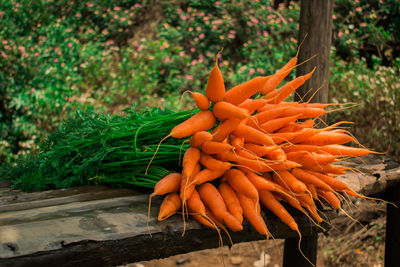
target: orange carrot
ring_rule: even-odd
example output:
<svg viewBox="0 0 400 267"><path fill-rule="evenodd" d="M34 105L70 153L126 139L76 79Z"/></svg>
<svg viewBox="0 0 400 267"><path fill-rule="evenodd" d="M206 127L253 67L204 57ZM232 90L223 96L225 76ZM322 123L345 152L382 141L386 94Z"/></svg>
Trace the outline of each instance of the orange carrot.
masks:
<svg viewBox="0 0 400 267"><path fill-rule="evenodd" d="M269 133L271 133L283 127L288 123L296 121L300 116L299 114L297 115L286 117L273 119L262 124L260 126L262 129Z"/></svg>
<svg viewBox="0 0 400 267"><path fill-rule="evenodd" d="M179 191L180 185L182 179L182 175L179 173L171 173L163 178L155 184L154 188L154 192L149 196L151 197L157 195L163 195L169 193L173 193Z"/></svg>
<svg viewBox="0 0 400 267"><path fill-rule="evenodd" d="M210 132L204 131L199 131L192 135L192 136L190 139L190 145L193 147L198 147L202 145L205 141L211 141L213 138L212 134Z"/></svg>
<svg viewBox="0 0 400 267"><path fill-rule="evenodd" d="M224 169L212 170L208 169L204 169L202 170L194 176L190 183L192 187L198 184L203 184L203 183L212 181L216 179L224 174L226 170Z"/></svg>
<svg viewBox="0 0 400 267"><path fill-rule="evenodd" d="M333 189L327 184L321 180L321 179L314 175L300 168L294 168L293 170L292 168L292 173L296 178L305 183L308 183L316 186L319 188L320 188L325 191L333 191Z"/></svg>
<svg viewBox="0 0 400 267"><path fill-rule="evenodd" d="M191 93L192 96L196 103L197 107L201 110L208 110L210 107L210 102L205 95L202 94L197 92L193 92L188 90L189 91L185 91L182 95L187 92Z"/></svg>
<svg viewBox="0 0 400 267"><path fill-rule="evenodd" d="M200 158L200 150L194 147L189 147L186 151L183 158L182 165L182 175L185 177L191 177L193 173L195 167L198 162L199 162Z"/></svg>
<svg viewBox="0 0 400 267"><path fill-rule="evenodd" d="M333 155L344 156L364 156L374 152L367 149L351 147L343 146L344 145L331 144L333 145L328 145L321 147L321 151L322 150L329 153Z"/></svg>
<svg viewBox="0 0 400 267"><path fill-rule="evenodd" d="M164 199L162 203L161 204L159 212L158 219L160 221L164 220L169 217L176 213L181 207L182 203L180 198L178 194L176 193L169 193Z"/></svg>
<svg viewBox="0 0 400 267"><path fill-rule="evenodd" d="M257 114L252 116L248 123L249 126L251 126L255 127L261 125L266 122L276 118L280 116L285 110L289 108L284 106L283 107L279 107L272 109L267 110L262 112L257 113Z"/></svg>
<svg viewBox="0 0 400 267"><path fill-rule="evenodd" d="M328 131L320 131L320 132L300 142L304 144L315 145L319 145L319 146L335 144L344 144L355 140L354 139L353 137L347 134Z"/></svg>
<svg viewBox="0 0 400 267"><path fill-rule="evenodd" d="M181 139L189 136L192 135L197 132L202 131L206 131L213 127L215 125L216 121L215 117L214 116L211 111L205 110L207 111L201 111L173 128L168 136L171 136L175 138Z"/></svg>
<svg viewBox="0 0 400 267"><path fill-rule="evenodd" d="M320 108L304 107L290 107L284 111L280 116L283 117L291 116L299 114L303 114L298 118L300 119L313 118L322 116L326 114L328 112L325 110Z"/></svg>
<svg viewBox="0 0 400 267"><path fill-rule="evenodd" d="M269 234L268 229L260 213L256 209L253 200L243 195L239 194L238 193L238 198L240 202L241 208L242 206L244 216L255 229L257 232L268 237L269 237Z"/></svg>
<svg viewBox="0 0 400 267"><path fill-rule="evenodd" d="M224 121L220 124L212 131L213 137L213 141L220 142L221 142L232 132L233 132L242 121L241 120L233 119L229 119Z"/></svg>
<svg viewBox="0 0 400 267"><path fill-rule="evenodd" d="M306 187L303 182L299 180L289 172L286 170L280 170L282 171L277 171L273 176L273 180L279 184L283 187L289 189L295 193L305 193L306 191Z"/></svg>
<svg viewBox="0 0 400 267"><path fill-rule="evenodd" d="M282 87L269 93L265 95L265 99L267 99L269 103L273 103L276 104L281 102L285 99L299 87L305 83L305 81L309 79L315 70L315 67L310 73L302 76L300 76L282 86Z"/></svg>
<svg viewBox="0 0 400 267"><path fill-rule="evenodd" d="M298 226L294 219L293 218L281 204L276 199L272 194L272 193L266 190L263 190L259 191L260 200L265 207L270 210L279 218L293 230L298 232Z"/></svg>
<svg viewBox="0 0 400 267"><path fill-rule="evenodd" d="M201 153L200 159L200 163L206 168L210 169L211 170L228 170L233 165L230 163L225 161L221 161L216 159L209 155L204 153Z"/></svg>
<svg viewBox="0 0 400 267"><path fill-rule="evenodd" d="M228 183L224 182L223 182L219 185L218 189L222 197L229 212L241 223L243 222L243 210L241 206L238 198L237 195L234 190Z"/></svg>
<svg viewBox="0 0 400 267"><path fill-rule="evenodd" d="M238 107L247 109L249 113L249 114L253 114L256 110L258 110L268 102L267 100L262 98L258 99L253 99L249 98L245 100L245 101L238 105Z"/></svg>
<svg viewBox="0 0 400 267"><path fill-rule="evenodd" d="M232 150L233 147L229 144L225 143L210 141L206 141L208 142L204 142L201 147L202 151L207 154L212 154L223 153L227 151Z"/></svg>
<svg viewBox="0 0 400 267"><path fill-rule="evenodd" d="M244 148L250 151L256 155L256 156L261 157L274 150L280 147L273 145L267 146L259 145L251 143L244 143Z"/></svg>
<svg viewBox="0 0 400 267"><path fill-rule="evenodd" d="M216 57L216 63L215 65L210 72L206 88L206 95L208 99L215 103L222 100L224 98L225 94L225 87L223 77L221 72L218 66L218 60L219 52Z"/></svg>
<svg viewBox="0 0 400 267"><path fill-rule="evenodd" d="M235 191L249 198L256 199L258 199L258 192L254 185L252 183L245 174L241 171L237 169L231 169L226 172L226 174L227 182L230 184Z"/></svg>
<svg viewBox="0 0 400 267"><path fill-rule="evenodd" d="M263 145L275 145L271 138L266 134L258 130L243 123L240 123L233 132L234 135L238 137L243 137L247 142L251 142Z"/></svg>
<svg viewBox="0 0 400 267"><path fill-rule="evenodd" d="M341 209L341 205L340 201L333 192L329 192L320 190L317 190L319 196L320 196L326 201L334 208L337 209Z"/></svg>
<svg viewBox="0 0 400 267"><path fill-rule="evenodd" d="M329 185L332 188L337 191L344 190L348 190L349 188L345 183L332 177L322 173L308 170L302 170L304 171L319 178L320 179L325 183Z"/></svg>
<svg viewBox="0 0 400 267"><path fill-rule="evenodd" d="M247 99L256 94L270 77L271 76L266 76L264 77L259 77L253 78L253 79L242 84L236 86L227 91L225 95L224 100L235 105L239 105Z"/></svg>
<svg viewBox="0 0 400 267"><path fill-rule="evenodd" d="M237 119L241 120L247 118L249 115L249 111L248 113L247 109L241 108L232 104L228 102L222 101L220 101L213 106L213 112L214 116L220 120L233 119Z"/></svg>
<svg viewBox="0 0 400 267"><path fill-rule="evenodd" d="M236 137L232 136L231 139L231 144L235 149L239 150L243 148L244 144L244 138L238 137Z"/></svg>
<svg viewBox="0 0 400 267"><path fill-rule="evenodd" d="M287 159L297 162L305 166L319 164L327 164L333 162L338 157L333 155L327 154L323 154L314 152L302 151L295 151L297 152L292 152L286 153Z"/></svg>
<svg viewBox="0 0 400 267"><path fill-rule="evenodd" d="M249 171L243 170L250 181L254 185L256 189L260 191L261 190L276 191L277 189L277 188L276 184L271 181L268 180L263 177L260 176L251 171Z"/></svg>

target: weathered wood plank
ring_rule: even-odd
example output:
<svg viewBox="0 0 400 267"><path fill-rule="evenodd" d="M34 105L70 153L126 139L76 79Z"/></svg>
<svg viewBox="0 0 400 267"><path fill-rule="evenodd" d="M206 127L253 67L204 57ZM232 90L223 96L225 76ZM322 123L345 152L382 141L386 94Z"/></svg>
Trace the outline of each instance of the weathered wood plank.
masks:
<svg viewBox="0 0 400 267"><path fill-rule="evenodd" d="M0 210L0 266L42 266L46 265L69 266L78 264L85 266L97 265L112 266L125 263L164 257L218 246L218 239L215 230L206 229L190 218L187 222L186 235L182 238L181 234L183 230L182 216L178 214L162 222L155 221L162 197L154 198L149 221L149 228L146 228L148 195L129 189L114 189L94 186L62 190L30 193L2 192ZM400 181L400 169L398 164L380 160L375 157L366 157L362 163L358 160L346 161L348 165L356 167L365 174L350 173L339 177L354 189L366 194L383 192L388 186L394 185ZM269 230L275 238L296 238L297 234L282 223L271 213L263 211ZM230 232L234 243L264 239L245 222L245 230L234 233ZM310 223L309 219L296 210L290 209L304 236L315 233L318 229ZM229 243L224 234L224 245Z"/></svg>

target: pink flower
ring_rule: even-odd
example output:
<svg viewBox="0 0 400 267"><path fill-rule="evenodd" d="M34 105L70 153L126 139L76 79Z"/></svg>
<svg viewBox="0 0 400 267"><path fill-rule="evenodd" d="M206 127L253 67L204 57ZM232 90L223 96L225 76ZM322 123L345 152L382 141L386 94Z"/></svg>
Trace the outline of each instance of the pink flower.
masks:
<svg viewBox="0 0 400 267"><path fill-rule="evenodd" d="M63 53L60 51L58 51L57 54L60 55Z"/></svg>
<svg viewBox="0 0 400 267"><path fill-rule="evenodd" d="M216 30L217 28L217 26L216 25L212 25L212 30Z"/></svg>
<svg viewBox="0 0 400 267"><path fill-rule="evenodd" d="M139 53L142 49L142 47L138 47L137 50Z"/></svg>
<svg viewBox="0 0 400 267"><path fill-rule="evenodd" d="M76 16L75 17L79 18L83 16L79 13L78 13L74 15Z"/></svg>
<svg viewBox="0 0 400 267"><path fill-rule="evenodd" d="M190 51L193 53L197 50L193 47L189 49L191 50Z"/></svg>
<svg viewBox="0 0 400 267"><path fill-rule="evenodd" d="M267 31L264 31L263 34L266 38L268 35L269 35Z"/></svg>
<svg viewBox="0 0 400 267"><path fill-rule="evenodd" d="M250 20L256 24L258 24L259 20L258 19L253 17L253 18Z"/></svg>
<svg viewBox="0 0 400 267"><path fill-rule="evenodd" d="M271 11L272 9L272 7L271 6L267 6L267 10Z"/></svg>
<svg viewBox="0 0 400 267"><path fill-rule="evenodd" d="M179 54L179 56L183 57L185 55L184 51L181 51Z"/></svg>
<svg viewBox="0 0 400 267"><path fill-rule="evenodd" d="M165 74L165 69L162 69L160 72L160 74L163 74L161 75Z"/></svg>
<svg viewBox="0 0 400 267"><path fill-rule="evenodd" d="M252 67L249 72L250 76L251 75L255 73L255 71Z"/></svg>
<svg viewBox="0 0 400 267"><path fill-rule="evenodd" d="M70 49L73 45L72 43L68 43L67 45Z"/></svg>
<svg viewBox="0 0 400 267"><path fill-rule="evenodd" d="M95 5L92 3L88 2L87 5L89 7L93 7Z"/></svg>
<svg viewBox="0 0 400 267"><path fill-rule="evenodd" d="M337 18L336 15L333 15L332 18L335 19Z"/></svg>
<svg viewBox="0 0 400 267"><path fill-rule="evenodd" d="M72 32L72 29L68 28L70 29L66 29L65 32L70 33L68 32Z"/></svg>
<svg viewBox="0 0 400 267"><path fill-rule="evenodd" d="M114 12L115 11L121 10L121 8L117 6L115 6L114 8Z"/></svg>
<svg viewBox="0 0 400 267"><path fill-rule="evenodd" d="M58 61L58 59L54 59L54 63L57 63Z"/></svg>
<svg viewBox="0 0 400 267"><path fill-rule="evenodd" d="M199 36L200 39L204 38L205 36L204 32L203 34L202 32Z"/></svg>
<svg viewBox="0 0 400 267"><path fill-rule="evenodd" d="M361 22L360 27L366 27L368 25L366 23L362 23Z"/></svg>
<svg viewBox="0 0 400 267"><path fill-rule="evenodd" d="M215 2L216 5L222 5L222 2L220 1Z"/></svg>
<svg viewBox="0 0 400 267"><path fill-rule="evenodd" d="M35 91L35 88L32 87L30 91L33 92Z"/></svg>
<svg viewBox="0 0 400 267"><path fill-rule="evenodd" d="M135 7L139 7L138 8L142 6L141 4L137 3L133 6Z"/></svg>
<svg viewBox="0 0 400 267"><path fill-rule="evenodd" d="M193 76L192 78L192 75L185 75L185 78L188 80L192 80Z"/></svg>
<svg viewBox="0 0 400 267"><path fill-rule="evenodd" d="M33 54L35 55L33 56L38 57L39 55L39 53L37 52Z"/></svg>
<svg viewBox="0 0 400 267"><path fill-rule="evenodd" d="M182 10L181 8L178 8L177 11L178 14L181 14Z"/></svg>
<svg viewBox="0 0 400 267"><path fill-rule="evenodd" d="M138 45L140 44L136 41L132 44L136 47L140 46Z"/></svg>
<svg viewBox="0 0 400 267"><path fill-rule="evenodd" d="M253 25L252 22L249 21L247 22L248 26L252 27L251 26Z"/></svg>
<svg viewBox="0 0 400 267"><path fill-rule="evenodd" d="M340 39L343 35L343 33L341 32L340 33L339 31L338 36Z"/></svg>
<svg viewBox="0 0 400 267"><path fill-rule="evenodd" d="M291 18L287 19L291 22L293 22L293 18Z"/></svg>
<svg viewBox="0 0 400 267"><path fill-rule="evenodd" d="M104 44L107 46L113 45L114 43L114 41L113 40L109 40Z"/></svg>
<svg viewBox="0 0 400 267"><path fill-rule="evenodd" d="M197 65L197 60L192 60L191 64L193 67L196 63Z"/></svg>
<svg viewBox="0 0 400 267"><path fill-rule="evenodd" d="M64 61L62 64L61 62L61 67L64 67L65 65Z"/></svg>

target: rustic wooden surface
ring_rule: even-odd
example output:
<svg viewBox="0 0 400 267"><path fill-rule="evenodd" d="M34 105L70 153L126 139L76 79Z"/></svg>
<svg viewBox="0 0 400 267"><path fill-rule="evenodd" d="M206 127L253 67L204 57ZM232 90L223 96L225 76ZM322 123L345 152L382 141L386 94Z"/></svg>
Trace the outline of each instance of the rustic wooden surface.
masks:
<svg viewBox="0 0 400 267"><path fill-rule="evenodd" d="M12 191L4 187L0 191L0 266L45 266L49 265L66 266L78 265L87 266L113 266L125 263L160 258L202 249L218 247L218 238L214 230L204 228L196 222L189 218L185 237L181 236L183 230L182 217L178 214L162 222L157 222L156 218L161 198L154 198L148 227L146 228L148 195L129 189L115 189L99 186L89 186L70 189L30 193ZM356 190L367 194L383 192L388 187L400 182L400 167L391 161L385 162L374 157L365 157L363 163L359 159L347 163L356 166L365 174L350 173L339 178ZM269 212L263 212L272 235L276 238L297 237L296 233L292 231ZM231 233L234 243L264 239L247 224L242 232ZM316 233L319 229L312 225L305 216L291 210L304 236ZM223 234L224 244L228 244L227 236Z"/></svg>

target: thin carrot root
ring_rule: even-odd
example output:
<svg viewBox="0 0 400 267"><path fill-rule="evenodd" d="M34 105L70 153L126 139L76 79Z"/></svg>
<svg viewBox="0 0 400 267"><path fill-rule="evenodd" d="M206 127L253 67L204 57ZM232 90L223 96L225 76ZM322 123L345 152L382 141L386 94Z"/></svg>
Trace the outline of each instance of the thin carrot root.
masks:
<svg viewBox="0 0 400 267"><path fill-rule="evenodd" d="M157 147L155 152L154 153L151 159L146 168L145 174L147 175L148 171L149 168L157 153L159 149L162 142L169 137L173 135L169 134L163 138L159 143Z"/></svg>
<svg viewBox="0 0 400 267"><path fill-rule="evenodd" d="M146 227L150 236L151 238L152 236L149 225L150 214L151 202L152 197L156 194L153 193L151 195L150 193L148 207L148 211L146 223Z"/></svg>

